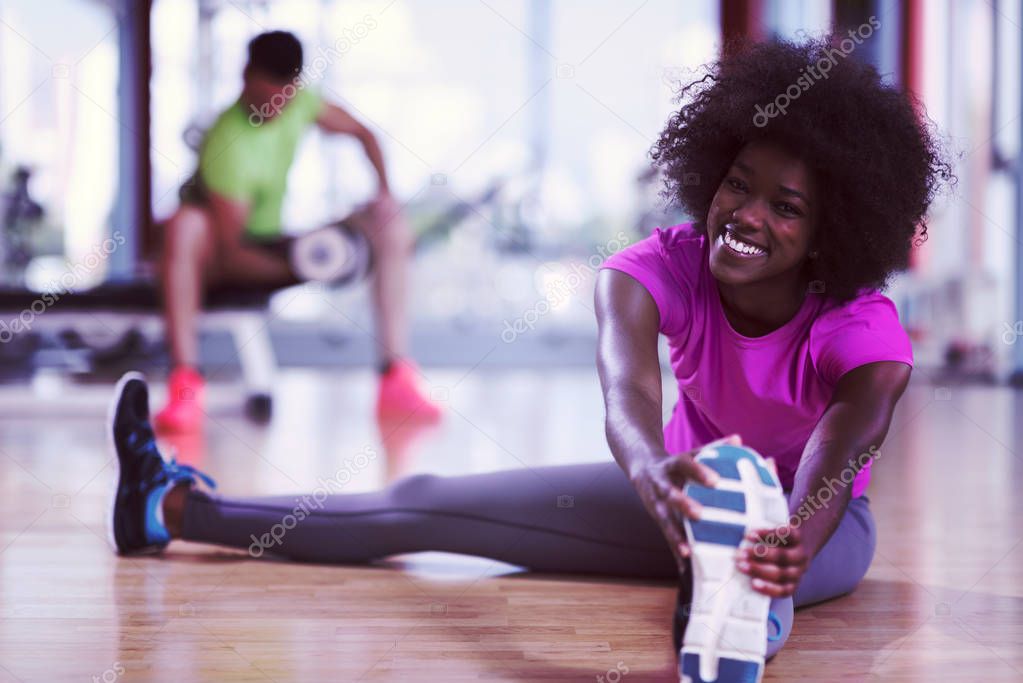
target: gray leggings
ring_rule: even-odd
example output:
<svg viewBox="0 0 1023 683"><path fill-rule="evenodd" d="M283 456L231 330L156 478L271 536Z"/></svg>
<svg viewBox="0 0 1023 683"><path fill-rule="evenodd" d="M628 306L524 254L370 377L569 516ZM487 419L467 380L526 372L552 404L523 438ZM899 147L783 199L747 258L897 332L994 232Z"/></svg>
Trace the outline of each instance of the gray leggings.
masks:
<svg viewBox="0 0 1023 683"><path fill-rule="evenodd" d="M371 493L296 495L250 498L228 498L209 495L194 489L189 493L184 514L183 537L188 540L248 549L253 556L274 553L295 560L325 563L357 564L416 551L443 551L491 558L539 572L612 575L620 577L678 579L677 566L657 523L649 515L620 466L613 462L533 468L455 477L415 475L397 481L385 489ZM794 606L811 604L851 592L865 574L875 551L876 531L866 498L853 499L836 532L811 564L794 597ZM793 599L775 600L771 607L783 624L783 639L770 644L769 655L778 650L791 629Z"/></svg>

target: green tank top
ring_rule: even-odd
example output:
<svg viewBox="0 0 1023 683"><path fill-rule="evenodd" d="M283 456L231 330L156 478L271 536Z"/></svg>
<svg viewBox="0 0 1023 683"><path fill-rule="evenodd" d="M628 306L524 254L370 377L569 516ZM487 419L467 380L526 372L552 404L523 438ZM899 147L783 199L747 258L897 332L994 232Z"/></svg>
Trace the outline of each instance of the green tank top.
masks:
<svg viewBox="0 0 1023 683"><path fill-rule="evenodd" d="M225 110L206 133L200 150L198 173L202 188L250 205L250 212L246 227L247 236L257 239L269 239L281 233L281 212L286 189L287 176L302 135L316 120L323 107L323 101L315 92L301 88L274 119L265 120L240 101Z"/></svg>

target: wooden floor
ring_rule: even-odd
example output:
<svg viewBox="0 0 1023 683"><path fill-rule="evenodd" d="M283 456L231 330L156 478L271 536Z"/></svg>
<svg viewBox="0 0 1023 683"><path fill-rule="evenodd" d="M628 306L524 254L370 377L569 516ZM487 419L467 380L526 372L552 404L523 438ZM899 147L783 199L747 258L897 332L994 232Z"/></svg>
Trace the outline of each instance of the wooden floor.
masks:
<svg viewBox="0 0 1023 683"><path fill-rule="evenodd" d="M674 593L670 584L529 576L492 561L438 554L397 557L385 568L311 566L250 559L243 553L177 542L161 557L118 559L107 547L104 523L106 496L112 471L103 425L109 386L68 387L56 378L44 378L32 386L0 390L0 681L396 681L674 681L669 622ZM766 681L1023 681L1023 431L1023 399L1002 388L936 387L914 381L899 410L869 494L879 525L880 545L869 576L854 595L798 612L790 643L767 668ZM427 372L437 397L449 404L447 421L427 434L391 434L386 454L352 478L349 491L371 490L407 472L464 473L607 458L597 383L591 372L469 373L467 369ZM213 474L225 493L284 493L310 489L365 447L381 448L381 436L370 417L372 378L367 372L332 376L291 371L281 379L276 420L267 430L253 427L230 411L235 399L230 387L217 387L211 402L214 413L203 440L167 445Z"/></svg>

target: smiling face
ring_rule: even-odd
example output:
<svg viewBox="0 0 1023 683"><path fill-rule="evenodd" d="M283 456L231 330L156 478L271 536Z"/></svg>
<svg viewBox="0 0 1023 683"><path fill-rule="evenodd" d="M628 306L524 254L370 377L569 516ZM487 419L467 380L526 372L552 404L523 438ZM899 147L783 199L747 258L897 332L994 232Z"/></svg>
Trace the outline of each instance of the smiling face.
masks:
<svg viewBox="0 0 1023 683"><path fill-rule="evenodd" d="M818 211L815 183L806 164L775 143L761 141L748 143L737 155L714 196L707 220L707 232L710 243L710 268L716 280L729 285L747 285L767 280L786 281L790 276L795 282L808 256Z"/></svg>

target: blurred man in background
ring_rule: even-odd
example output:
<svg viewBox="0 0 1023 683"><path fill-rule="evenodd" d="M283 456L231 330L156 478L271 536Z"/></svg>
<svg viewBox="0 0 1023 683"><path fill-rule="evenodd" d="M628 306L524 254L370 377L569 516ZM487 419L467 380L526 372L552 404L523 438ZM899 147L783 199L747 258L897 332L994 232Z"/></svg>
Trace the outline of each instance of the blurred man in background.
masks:
<svg viewBox="0 0 1023 683"><path fill-rule="evenodd" d="M249 43L243 90L238 100L218 117L203 139L196 175L183 187L181 205L166 222L162 260L162 285L172 367L168 381L169 401L156 418L157 426L166 431L190 430L202 424L204 380L198 369L197 321L204 292L214 285L249 285L262 288L283 287L299 282L282 239L281 216L287 176L301 137L313 124L330 133L351 135L359 140L378 177L376 197L341 222L353 237L353 249L365 248L365 262L371 262L371 288L381 375L377 405L378 416L436 418L439 412L417 386L415 366L406 358L406 293L412 238L391 194L381 150L373 134L341 107L325 101L302 82L303 54L301 43L291 33L276 31L258 35Z"/></svg>

